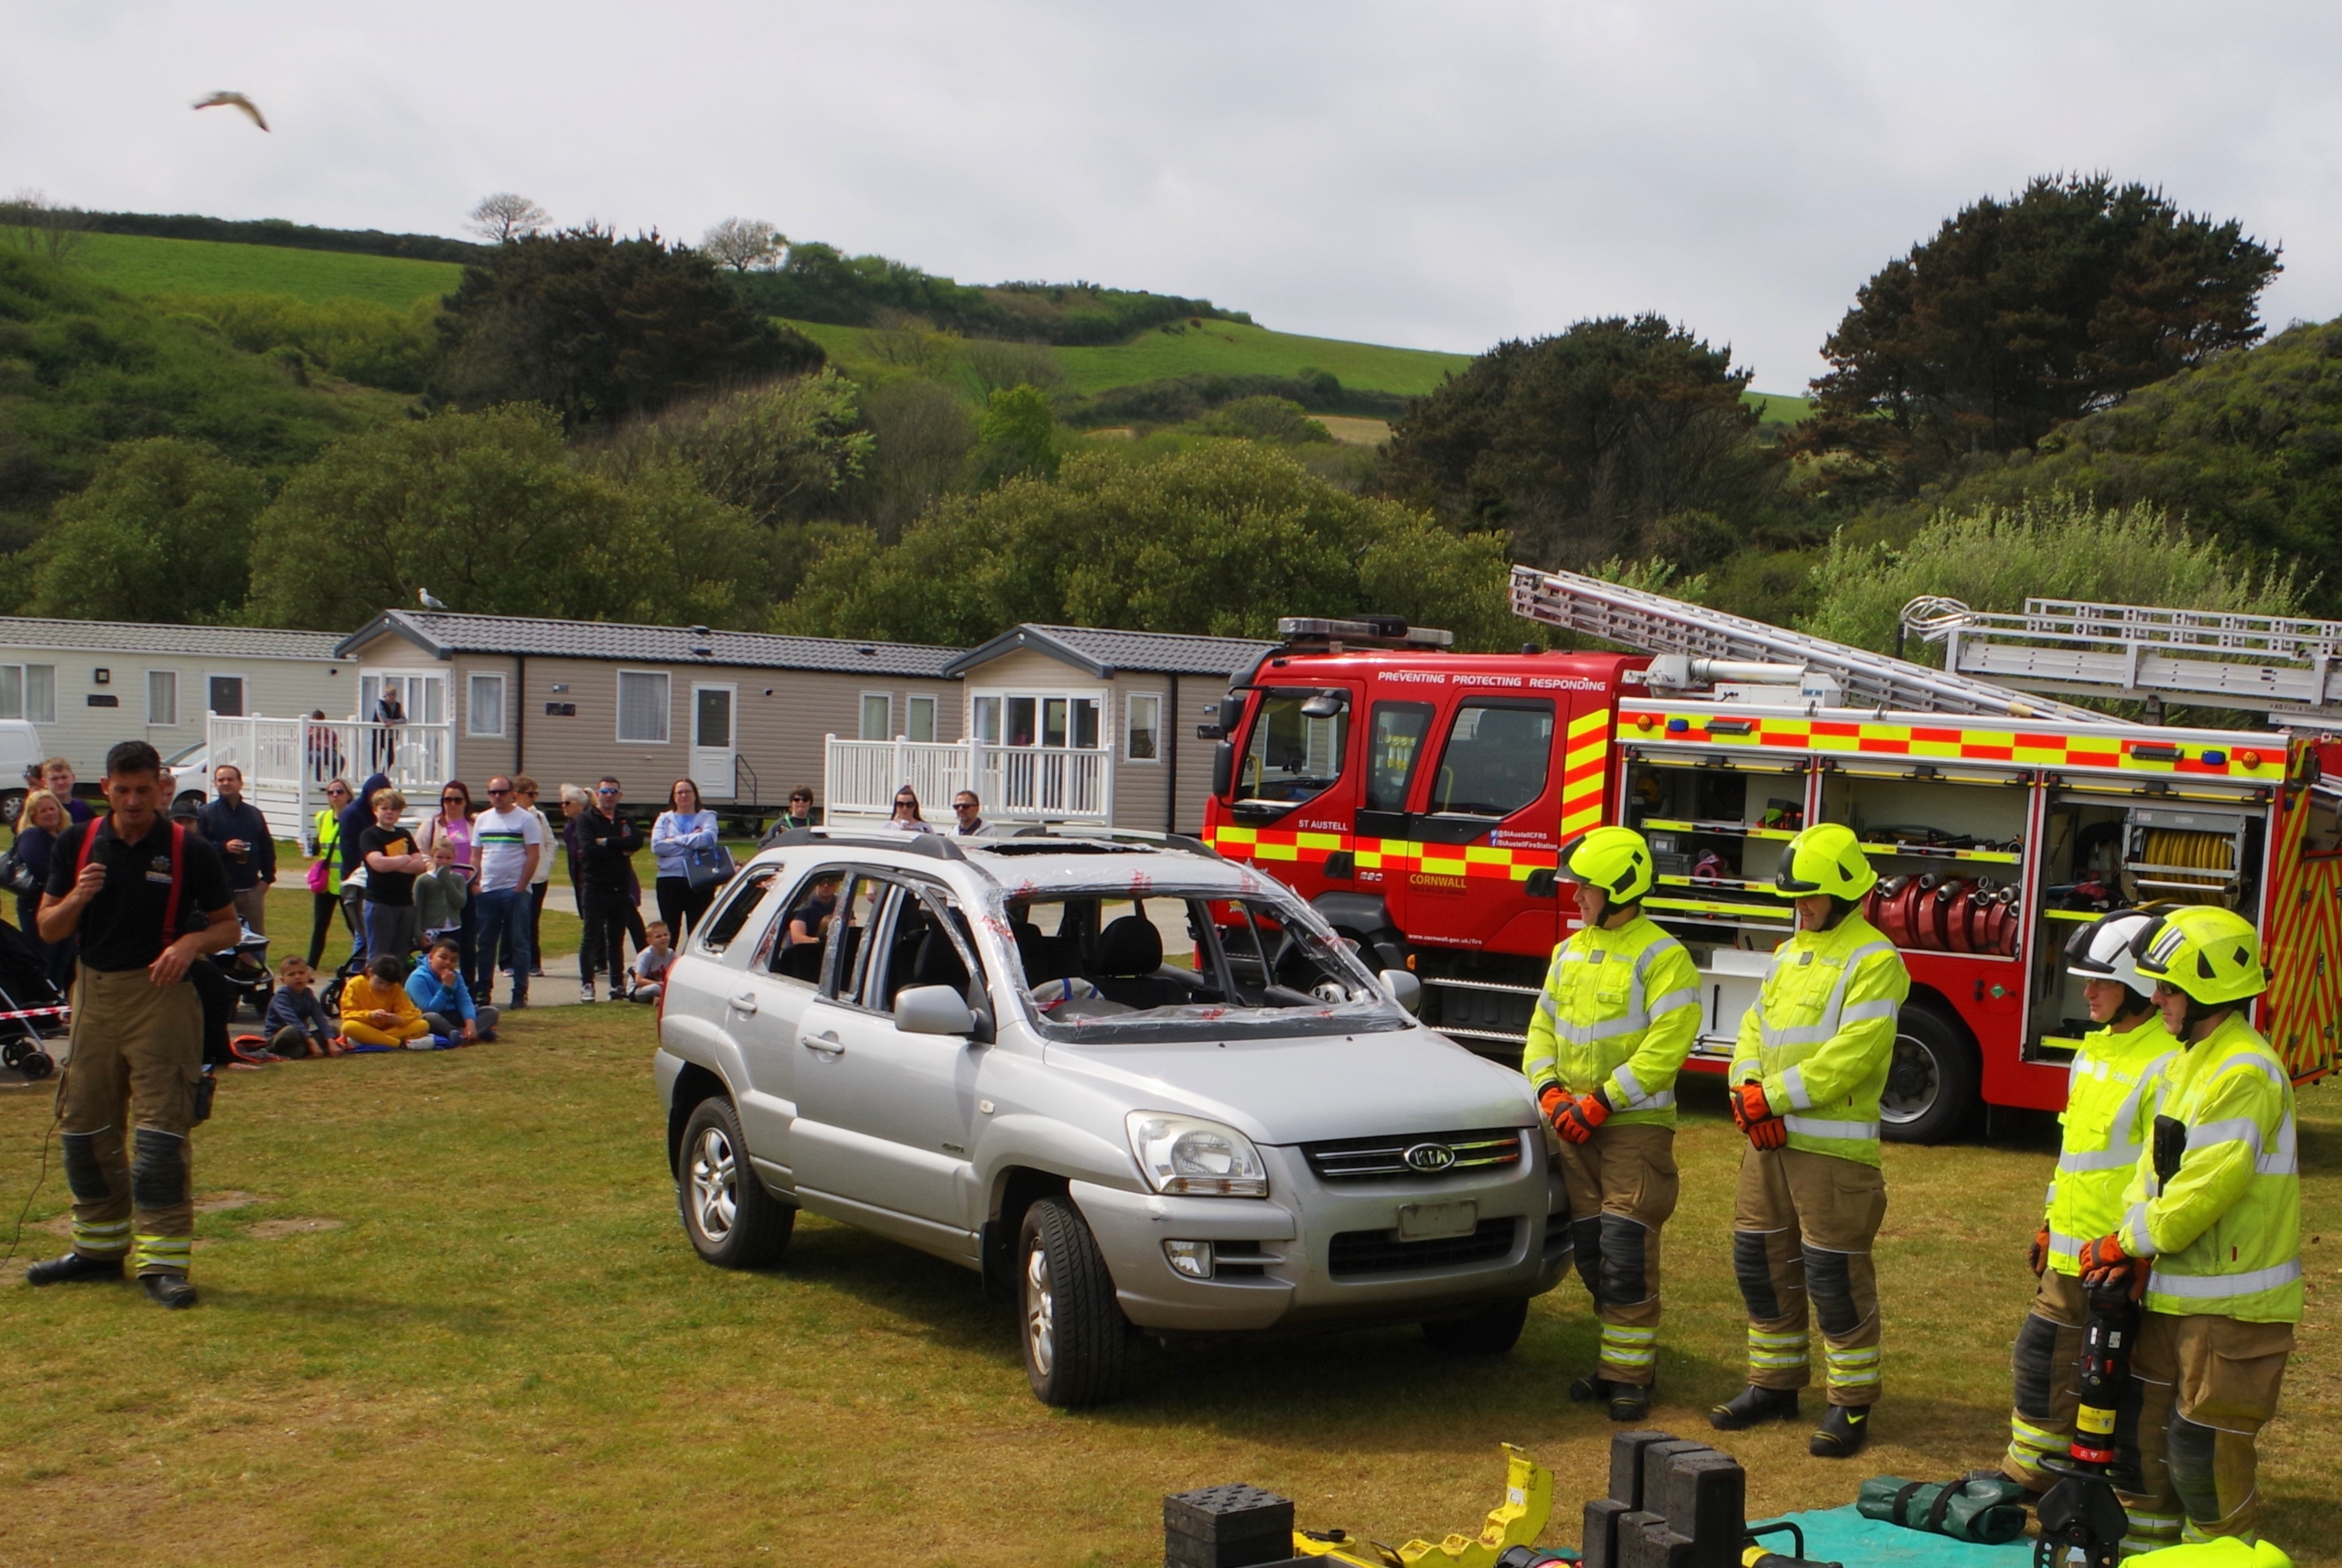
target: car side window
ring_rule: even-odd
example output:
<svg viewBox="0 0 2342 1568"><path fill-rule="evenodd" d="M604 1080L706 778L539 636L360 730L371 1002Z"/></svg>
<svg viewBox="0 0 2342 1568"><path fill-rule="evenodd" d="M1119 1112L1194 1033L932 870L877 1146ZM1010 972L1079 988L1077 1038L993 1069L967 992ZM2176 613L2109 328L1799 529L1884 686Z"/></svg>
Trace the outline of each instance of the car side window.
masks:
<svg viewBox="0 0 2342 1568"><path fill-rule="evenodd" d="M836 911L830 917L828 937L823 950L822 994L833 1000L858 1005L865 995L874 945L883 940L897 886L890 880L871 873L856 872L843 881Z"/></svg>
<svg viewBox="0 0 2342 1568"><path fill-rule="evenodd" d="M713 954L724 952L765 900L784 868L776 865L757 866L736 879L725 898L702 925L694 939L700 950Z"/></svg>
<svg viewBox="0 0 2342 1568"><path fill-rule="evenodd" d="M840 905L847 868L834 865L814 867L799 881L780 906L783 913L773 923L760 945L758 963L773 974L810 985L819 983L828 935Z"/></svg>
<svg viewBox="0 0 2342 1568"><path fill-rule="evenodd" d="M940 984L953 990L974 1009L983 1010L985 1002L982 970L964 916L938 889L923 886L903 889L865 990L865 1005L889 1012L902 989Z"/></svg>

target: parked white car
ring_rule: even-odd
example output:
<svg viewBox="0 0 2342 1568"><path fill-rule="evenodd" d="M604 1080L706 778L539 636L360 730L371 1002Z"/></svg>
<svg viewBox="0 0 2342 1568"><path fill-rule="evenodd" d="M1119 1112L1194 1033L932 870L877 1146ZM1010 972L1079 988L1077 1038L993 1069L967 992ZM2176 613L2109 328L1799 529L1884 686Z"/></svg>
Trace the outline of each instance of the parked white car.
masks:
<svg viewBox="0 0 2342 1568"><path fill-rule="evenodd" d="M1305 1324L1415 1321L1444 1348L1501 1354L1518 1339L1530 1299L1555 1284L1570 1260L1565 1200L1524 1080L1415 1023L1412 974L1367 972L1350 947L1285 888L1189 841L1075 834L980 840L812 829L791 832L745 865L673 965L663 994L656 1069L682 1225L702 1258L725 1267L764 1266L781 1257L799 1208L868 1229L962 1264L1018 1306L1027 1374L1040 1400L1078 1406L1112 1396L1132 1326L1165 1337L1260 1331Z"/></svg>

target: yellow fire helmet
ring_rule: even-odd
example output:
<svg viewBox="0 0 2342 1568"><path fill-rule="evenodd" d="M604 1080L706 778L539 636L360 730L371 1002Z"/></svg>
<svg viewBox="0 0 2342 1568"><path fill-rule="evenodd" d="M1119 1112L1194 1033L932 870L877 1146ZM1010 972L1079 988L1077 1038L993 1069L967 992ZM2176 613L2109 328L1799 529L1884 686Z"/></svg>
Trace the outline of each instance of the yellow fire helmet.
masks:
<svg viewBox="0 0 2342 1568"><path fill-rule="evenodd" d="M2171 910L2134 940L2132 951L2142 977L2172 986L2208 1007L2247 1000L2267 990L2268 977L2261 962L2258 934L2251 922L2233 911L2218 906L2199 905Z"/></svg>
<svg viewBox="0 0 2342 1568"><path fill-rule="evenodd" d="M1644 897L1654 886L1654 865L1649 845L1638 832L1620 825L1595 828L1562 847L1559 856L1565 879L1599 887L1614 904L1634 903Z"/></svg>
<svg viewBox="0 0 2342 1568"><path fill-rule="evenodd" d="M1839 823L1823 823L1805 828L1785 845L1775 881L1777 896L1792 899L1823 893L1851 900L1860 899L1879 880L1852 828Z"/></svg>

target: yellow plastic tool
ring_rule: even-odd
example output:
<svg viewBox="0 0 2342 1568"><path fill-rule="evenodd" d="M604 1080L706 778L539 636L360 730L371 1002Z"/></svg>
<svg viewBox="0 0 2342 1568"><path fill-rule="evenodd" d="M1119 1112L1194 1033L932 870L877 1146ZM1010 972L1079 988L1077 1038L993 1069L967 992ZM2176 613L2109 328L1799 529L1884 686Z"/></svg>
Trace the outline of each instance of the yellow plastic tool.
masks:
<svg viewBox="0 0 2342 1568"><path fill-rule="evenodd" d="M1293 1541L1295 1554L1356 1568L1493 1568L1500 1553L1515 1546L1532 1544L1551 1517L1553 1481L1551 1471L1537 1464L1527 1451L1509 1444L1502 1444L1508 1461L1505 1501L1490 1511L1477 1538L1453 1533L1438 1542L1413 1539L1394 1551L1379 1543L1316 1541L1296 1530Z"/></svg>
<svg viewBox="0 0 2342 1568"><path fill-rule="evenodd" d="M2125 1568L2292 1568L2292 1559L2274 1544L2265 1541L2250 1543L2235 1538L2220 1538L2209 1541L2171 1547L2136 1555L2125 1561Z"/></svg>

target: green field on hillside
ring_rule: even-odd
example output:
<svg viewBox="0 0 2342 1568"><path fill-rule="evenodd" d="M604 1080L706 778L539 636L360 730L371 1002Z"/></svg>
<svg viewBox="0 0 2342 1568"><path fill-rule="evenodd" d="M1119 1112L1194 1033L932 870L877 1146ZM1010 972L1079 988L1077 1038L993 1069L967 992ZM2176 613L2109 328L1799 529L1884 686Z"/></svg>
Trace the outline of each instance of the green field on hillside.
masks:
<svg viewBox="0 0 2342 1568"><path fill-rule="evenodd" d="M131 295L266 293L293 295L313 302L351 296L403 309L420 298L446 294L455 289L463 269L453 263L313 250L92 232L74 259L102 282Z"/></svg>

